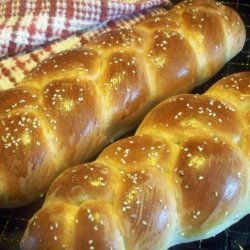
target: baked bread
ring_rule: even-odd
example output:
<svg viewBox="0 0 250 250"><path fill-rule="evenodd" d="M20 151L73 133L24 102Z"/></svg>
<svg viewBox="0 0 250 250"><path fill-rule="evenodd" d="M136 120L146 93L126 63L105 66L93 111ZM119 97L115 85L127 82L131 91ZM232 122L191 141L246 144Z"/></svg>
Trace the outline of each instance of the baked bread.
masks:
<svg viewBox="0 0 250 250"><path fill-rule="evenodd" d="M181 3L172 9L141 22L130 29L112 30L99 36L83 48L61 53L45 61L31 72L16 88L0 92L0 207L11 207L20 206L32 201L43 195L56 176L68 167L84 162L97 154L103 147L122 134L139 124L145 114L157 103L165 98L178 93L188 92L194 87L212 77L222 66L242 49L245 39L245 30L244 25L236 12L229 8L212 0L194 0Z"/></svg>
<svg viewBox="0 0 250 250"><path fill-rule="evenodd" d="M94 162L84 164L68 169L57 178L50 188L43 206L30 221L21 242L21 249L92 249L165 250L176 244L207 238L217 234L250 212L250 143L250 72L242 72L228 77L218 82L203 95L181 94L170 98L156 106L145 118L134 136L117 141L105 149Z"/></svg>

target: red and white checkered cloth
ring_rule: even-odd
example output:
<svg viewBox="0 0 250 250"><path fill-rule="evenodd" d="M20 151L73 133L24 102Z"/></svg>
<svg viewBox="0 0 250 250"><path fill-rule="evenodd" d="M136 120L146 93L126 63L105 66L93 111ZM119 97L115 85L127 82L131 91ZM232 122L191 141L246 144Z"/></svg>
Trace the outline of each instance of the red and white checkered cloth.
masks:
<svg viewBox="0 0 250 250"><path fill-rule="evenodd" d="M63 50L81 46L97 33L101 32L115 25L121 27L130 26L146 17L149 13L157 11L164 11L160 8L154 8L151 11L149 7L162 5L166 6L170 5L170 0L5 0L0 3L0 58L0 89L6 89L15 86L24 78L26 74L40 62L52 54ZM135 14L128 18L127 14Z"/></svg>

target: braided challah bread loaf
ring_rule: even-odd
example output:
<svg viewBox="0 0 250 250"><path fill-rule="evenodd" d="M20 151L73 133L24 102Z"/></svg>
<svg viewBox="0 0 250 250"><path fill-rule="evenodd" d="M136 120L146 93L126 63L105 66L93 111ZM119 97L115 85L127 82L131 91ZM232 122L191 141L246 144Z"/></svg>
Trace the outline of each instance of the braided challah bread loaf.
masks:
<svg viewBox="0 0 250 250"><path fill-rule="evenodd" d="M94 156L113 139L121 135L138 124L149 109L166 97L174 94L186 92L214 75L224 64L242 49L245 39L245 28L239 16L232 9L211 0L195 0L182 2L169 11L165 11L141 22L130 29L112 30L99 36L83 48L65 52L57 55L45 61L28 75L17 88L0 92L0 207L20 206L35 199L45 192L55 177L67 167L81 163Z"/></svg>
<svg viewBox="0 0 250 250"><path fill-rule="evenodd" d="M50 188L43 206L31 219L21 242L21 248L26 250L31 249L90 249L165 250L173 245L210 237L220 232L250 212L250 152L249 148L250 135L249 131L250 121L250 71L230 76L218 82L203 95L181 94L170 98L156 106L146 117L136 132L135 136L122 139L112 144L104 150L94 162L81 165L65 170L55 181Z"/></svg>

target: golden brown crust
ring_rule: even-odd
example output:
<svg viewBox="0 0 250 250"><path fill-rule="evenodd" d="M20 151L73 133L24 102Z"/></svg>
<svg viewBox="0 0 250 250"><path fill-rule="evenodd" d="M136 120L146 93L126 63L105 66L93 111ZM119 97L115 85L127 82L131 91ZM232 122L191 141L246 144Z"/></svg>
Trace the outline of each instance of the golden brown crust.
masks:
<svg viewBox="0 0 250 250"><path fill-rule="evenodd" d="M155 73L152 75L156 77L151 81L156 84L155 85L157 99L162 100L166 98L165 93L180 93L180 89L184 88L183 83L184 81L186 83L184 92L190 91L198 81L197 68L196 57L195 52L192 48L187 40L182 35L177 32L170 30L156 30L153 34L155 40L149 48L149 52L146 59L149 66L148 70Z"/></svg>
<svg viewBox="0 0 250 250"><path fill-rule="evenodd" d="M91 242L92 249L107 249L111 246L115 249L165 249L176 244L210 237L220 232L249 213L250 166L249 151L249 131L250 117L248 109L250 102L250 72L243 72L225 78L218 82L203 95L182 94L168 99L157 106L148 114L138 129L135 135L118 141L107 147L94 162L76 166L63 172L51 186L42 209L31 219L21 243L21 249L54 249L50 246L57 246L52 237L46 233L47 228L57 222L57 213L53 209L61 209L60 219L69 217L81 221L81 226L71 225L68 229L75 232L72 244L67 247L77 249L90 249L86 242ZM68 239L68 235L62 231L58 231L58 239ZM69 206L74 206L74 210L69 210ZM45 218L42 214L46 214L49 219ZM35 239L32 244L30 239Z"/></svg>
<svg viewBox="0 0 250 250"><path fill-rule="evenodd" d="M177 162L175 166L176 177L176 188L180 194L180 200L177 200L182 223L181 224L182 232L187 236L192 236L201 235L205 231L211 229L231 214L239 202L240 198L246 190L242 187L248 182L248 166L245 165L244 156L237 148L233 147L222 139L201 136L189 139L181 145L181 150L177 158Z"/></svg>
<svg viewBox="0 0 250 250"><path fill-rule="evenodd" d="M147 119L144 123L138 130L138 134L147 134L147 128L149 128L149 133L152 133L151 127L153 122L156 122L154 128L155 131L163 131L165 136L178 143L178 140L184 135L188 137L190 135L202 133L208 133L212 136L216 133L225 134L235 140L242 134L242 128L240 116L235 110L235 106L205 95L197 96L199 95L183 94L175 97L172 97L163 102L155 108L153 112L149 114Z"/></svg>
<svg viewBox="0 0 250 250"><path fill-rule="evenodd" d="M242 49L245 39L245 33L244 26L239 16L232 10L211 0L203 1L185 1L168 11L163 9L161 14L152 14L147 20L143 21L131 28L112 30L98 36L92 42L81 48L60 53L46 60L36 68L14 89L0 92L1 101L0 110L0 207L20 206L31 201L47 190L50 183L61 171L70 166L81 163L94 156L107 144L138 124L153 105L165 98L175 94L186 92L211 77L222 67L224 63ZM239 132L235 126L225 125L225 132L234 134ZM220 115L228 114L226 111Z"/></svg>
<svg viewBox="0 0 250 250"><path fill-rule="evenodd" d="M62 181L66 184L63 186L61 186L60 182L55 181L55 183L52 188L48 191L47 197L53 201L56 200L64 202L67 200L67 202L73 205L79 205L87 200L92 199L99 199L104 200L108 202L112 201L114 194L115 193L111 190L115 190L118 181L120 177L118 171L110 169L111 168L99 163L93 164L84 165L84 167L78 167L71 169L66 170L67 174L65 180Z"/></svg>
<svg viewBox="0 0 250 250"><path fill-rule="evenodd" d="M67 249L70 245L70 248L76 246L76 241L74 237L76 230L77 222L76 218L79 210L78 208L71 205L63 205L59 203L48 207L47 211L42 211L36 215L30 227L29 232L27 235L27 239L25 249ZM43 228L39 224L40 220L44 221ZM66 216L64 215L69 214Z"/></svg>

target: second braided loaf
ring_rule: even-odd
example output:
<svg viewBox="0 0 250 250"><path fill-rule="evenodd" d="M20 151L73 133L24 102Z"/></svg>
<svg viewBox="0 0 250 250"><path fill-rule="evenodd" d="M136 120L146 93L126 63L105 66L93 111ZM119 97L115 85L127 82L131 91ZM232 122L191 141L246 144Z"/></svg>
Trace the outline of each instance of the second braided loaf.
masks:
<svg viewBox="0 0 250 250"><path fill-rule="evenodd" d="M36 213L30 221L21 243L21 249L90 249L165 250L171 246L182 243L207 238L220 232L237 221L250 212L250 135L249 131L250 123L250 71L230 76L218 82L203 95L182 94L164 101L148 114L134 136L120 140L107 147L94 162L74 167L65 171L51 186L42 209Z"/></svg>

